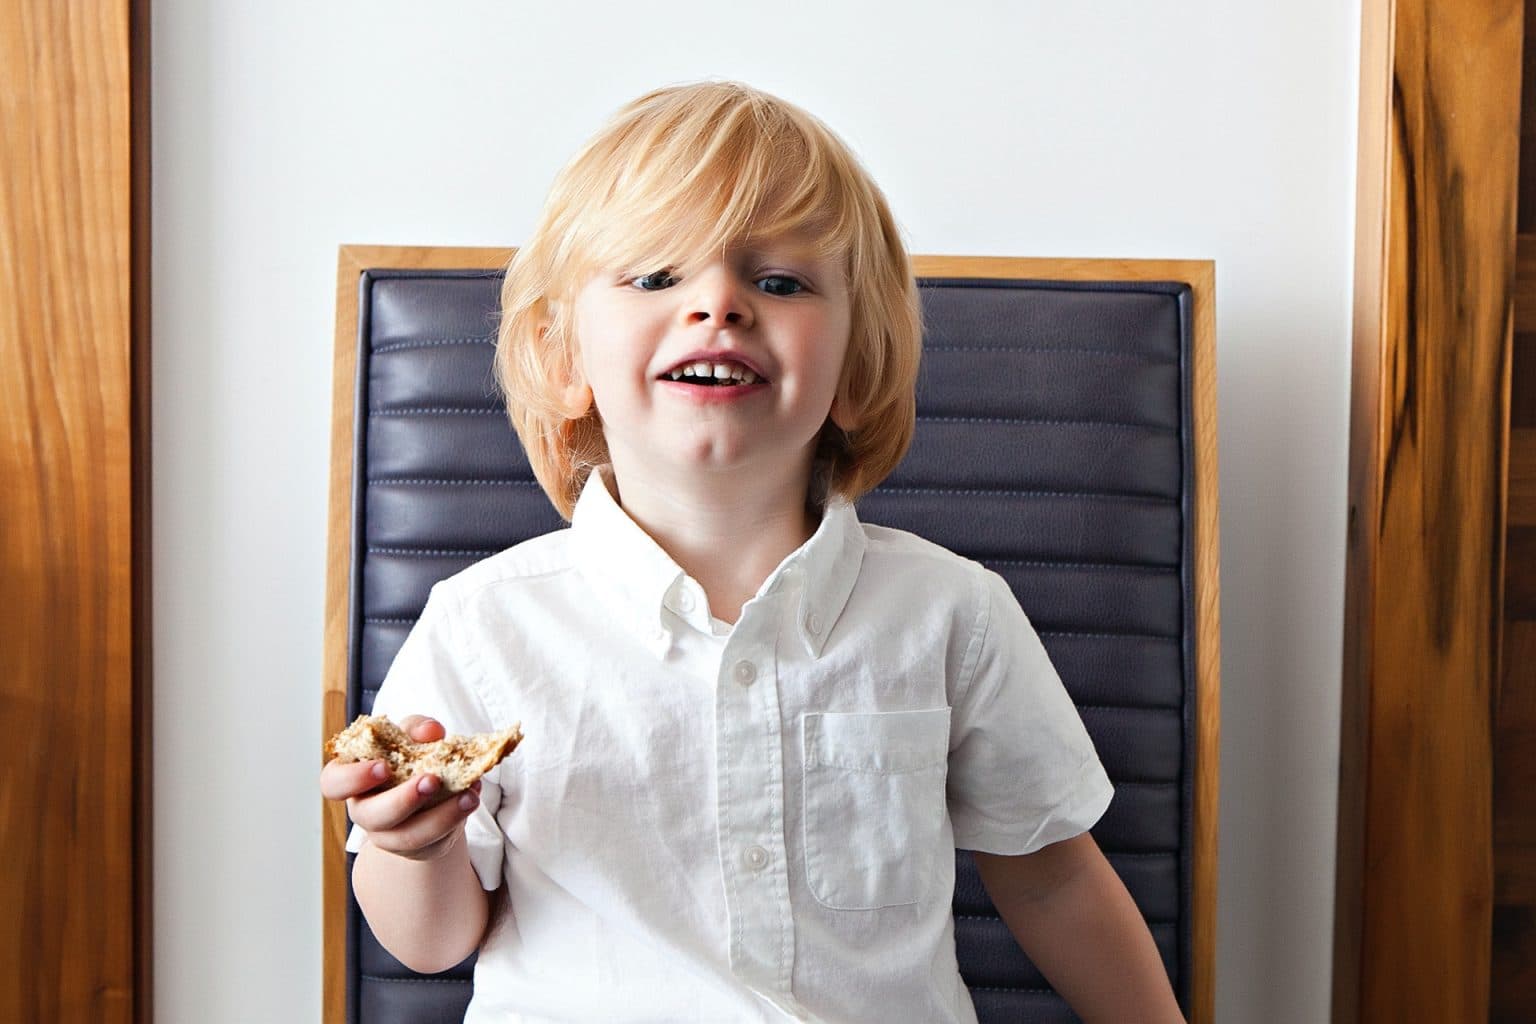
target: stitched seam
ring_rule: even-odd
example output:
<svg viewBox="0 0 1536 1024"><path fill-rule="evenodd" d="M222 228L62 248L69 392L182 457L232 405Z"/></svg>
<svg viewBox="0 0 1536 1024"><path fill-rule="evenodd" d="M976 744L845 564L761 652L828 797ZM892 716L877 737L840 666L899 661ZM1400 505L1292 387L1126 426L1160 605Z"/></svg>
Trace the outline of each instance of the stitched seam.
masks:
<svg viewBox="0 0 1536 1024"><path fill-rule="evenodd" d="M1020 986L983 986L967 985L971 992L988 992L1007 993L1024 992L1033 993L1056 994L1053 989L1046 987Z"/></svg>
<svg viewBox="0 0 1536 1024"><path fill-rule="evenodd" d="M452 557L486 555L495 554L499 549L488 548L478 549L448 549L396 547L375 547L369 546L365 553L395 556L412 557Z"/></svg>
<svg viewBox="0 0 1536 1024"><path fill-rule="evenodd" d="M1125 859L1176 858L1180 856L1181 850L1173 849L1150 851L1118 851L1111 848L1103 848L1106 857L1112 857L1116 859Z"/></svg>
<svg viewBox="0 0 1536 1024"><path fill-rule="evenodd" d="M412 977L393 977L385 975L363 973L358 976L366 981L413 984L462 985L472 985L472 979L466 978Z"/></svg>
<svg viewBox="0 0 1536 1024"><path fill-rule="evenodd" d="M412 339L375 345L370 351L374 354L410 349L449 346L477 344L494 345L496 339L492 336L463 336L457 337Z"/></svg>
<svg viewBox="0 0 1536 1024"><path fill-rule="evenodd" d="M884 776L901 776L942 770L946 767L944 761L920 765L889 768L880 768L841 762L831 759L826 759L814 756L807 756L805 763L806 769L822 768L839 770L861 775Z"/></svg>
<svg viewBox="0 0 1536 1024"><path fill-rule="evenodd" d="M392 484L416 486L441 486L482 485L536 487L540 486L537 480L505 478L423 478L401 477L370 477L367 482L371 485L384 484Z"/></svg>
<svg viewBox="0 0 1536 1024"><path fill-rule="evenodd" d="M980 658L990 630L993 604L989 577L985 575L977 575L974 589L977 599L977 609L958 673L959 679L952 701L954 707L960 707L969 695L978 670ZM1002 579L992 572L993 578ZM992 570L982 569L983 574Z"/></svg>
<svg viewBox="0 0 1536 1024"><path fill-rule="evenodd" d="M370 409L368 415L372 417L387 417L423 415L504 415L505 411L501 406L464 406L460 407L438 406L404 406L400 407L378 408Z"/></svg>
<svg viewBox="0 0 1536 1024"><path fill-rule="evenodd" d="M1042 637L1049 636L1064 637L1078 637L1108 639L1138 639L1172 641L1181 640L1180 636L1171 634L1167 635L1135 632L1108 632L1061 630L1038 630L1037 634Z"/></svg>
<svg viewBox="0 0 1536 1024"><path fill-rule="evenodd" d="M764 715L762 737L765 755L770 766L777 762L778 799L770 802L769 813L771 833L779 839L775 852L783 855L775 873L784 884L784 900L774 899L779 941L778 961L775 972L780 985L786 989L790 988L790 977L792 970L791 922L786 922L785 908L788 901L788 848L782 811L786 797L784 790L783 741L779 706L773 690L760 686L754 697L763 694L763 701L769 704L772 713ZM771 653L775 682L780 674L777 639Z"/></svg>
<svg viewBox="0 0 1536 1024"><path fill-rule="evenodd" d="M1084 354L1100 355L1165 365L1174 365L1176 360L1150 353L1135 352L1078 346L1061 347L1041 346L926 344L923 349L924 354L936 352L986 352L1001 353Z"/></svg>
<svg viewBox="0 0 1536 1024"><path fill-rule="evenodd" d="M1177 434L1180 430L1176 427L1118 421L1108 421L1058 418L933 415L918 414L915 419L920 422L1062 426L1078 426L1120 431L1145 431L1172 434Z"/></svg>
<svg viewBox="0 0 1536 1024"><path fill-rule="evenodd" d="M994 922L1003 923L1001 917L997 915L981 914L969 914L953 913L952 917L956 920ZM1172 918L1151 918L1145 919L1151 924L1171 925L1178 923L1178 917Z"/></svg>
<svg viewBox="0 0 1536 1024"><path fill-rule="evenodd" d="M984 557L976 559L986 566L996 565L1102 571L1108 572L1132 570L1146 573L1174 575L1181 571L1178 567L1126 562L1079 562L1042 559L1010 559Z"/></svg>
<svg viewBox="0 0 1536 1024"><path fill-rule="evenodd" d="M900 487L880 487L874 493L880 494L944 494L975 497L1006 496L1013 497L1035 497L1114 500L1127 502L1160 505L1177 505L1180 499L1121 493L1077 491L1024 490L1000 488L959 488L909 485Z"/></svg>
<svg viewBox="0 0 1536 1024"><path fill-rule="evenodd" d="M394 625L392 624L414 624L418 618L402 617L364 617L363 622L367 624Z"/></svg>

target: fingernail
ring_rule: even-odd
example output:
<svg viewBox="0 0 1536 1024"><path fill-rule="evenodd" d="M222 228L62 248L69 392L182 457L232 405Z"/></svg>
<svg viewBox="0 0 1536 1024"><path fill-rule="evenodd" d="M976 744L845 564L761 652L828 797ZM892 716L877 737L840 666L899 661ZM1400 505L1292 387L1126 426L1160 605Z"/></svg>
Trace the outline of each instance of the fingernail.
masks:
<svg viewBox="0 0 1536 1024"><path fill-rule="evenodd" d="M388 777L389 773L387 766L382 762L377 762L372 767L370 773L373 778L377 780L382 781Z"/></svg>
<svg viewBox="0 0 1536 1024"><path fill-rule="evenodd" d="M422 795L429 796L436 792L439 787L438 780L433 776L428 775L421 778L417 784L418 792Z"/></svg>
<svg viewBox="0 0 1536 1024"><path fill-rule="evenodd" d="M467 792L459 799L458 804L461 810L466 811L470 811L474 809L478 802L477 796L472 792Z"/></svg>

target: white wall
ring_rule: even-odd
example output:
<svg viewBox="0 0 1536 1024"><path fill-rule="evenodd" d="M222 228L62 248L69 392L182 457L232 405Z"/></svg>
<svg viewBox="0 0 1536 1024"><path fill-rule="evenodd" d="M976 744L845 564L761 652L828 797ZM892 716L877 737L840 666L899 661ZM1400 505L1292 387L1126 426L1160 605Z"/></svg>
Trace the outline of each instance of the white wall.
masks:
<svg viewBox="0 0 1536 1024"><path fill-rule="evenodd" d="M551 174L611 109L653 85L708 76L740 78L807 106L842 132L886 188L915 252L1212 258L1217 260L1224 648L1218 1015L1223 1024L1325 1021L1328 1007L1346 465L1349 315L1358 4L1331 0L1186 0L1176 4L952 1L766 4L297 2L211 4L157 0L153 23L156 1009L159 1022L318 1020L320 985L318 735L334 266L340 242L512 244L526 237Z"/></svg>

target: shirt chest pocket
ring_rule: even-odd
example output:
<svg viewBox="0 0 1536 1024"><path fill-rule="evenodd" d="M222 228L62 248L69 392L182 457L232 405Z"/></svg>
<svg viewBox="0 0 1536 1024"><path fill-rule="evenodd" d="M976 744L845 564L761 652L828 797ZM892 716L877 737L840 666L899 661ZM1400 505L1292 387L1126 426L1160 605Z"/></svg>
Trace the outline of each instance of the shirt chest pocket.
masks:
<svg viewBox="0 0 1536 1024"><path fill-rule="evenodd" d="M808 887L819 903L836 910L865 910L916 903L927 893L943 828L950 710L942 709L875 713L813 713L802 716L804 772L804 854Z"/></svg>

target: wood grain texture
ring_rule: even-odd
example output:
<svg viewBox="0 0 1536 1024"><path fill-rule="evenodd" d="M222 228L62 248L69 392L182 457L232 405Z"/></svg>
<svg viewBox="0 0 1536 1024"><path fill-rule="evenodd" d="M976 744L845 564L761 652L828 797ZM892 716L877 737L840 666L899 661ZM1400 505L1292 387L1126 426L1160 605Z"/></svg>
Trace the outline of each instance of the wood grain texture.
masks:
<svg viewBox="0 0 1536 1024"><path fill-rule="evenodd" d="M132 466L133 595L134 781L135 882L134 887L135 955L134 1019L139 1024L151 1024L155 1019L154 983L153 844L154 824L153 705L152 438L152 277L151 0L127 0L130 12L131 234L133 279L131 288Z"/></svg>
<svg viewBox="0 0 1536 1024"><path fill-rule="evenodd" d="M1001 257L915 256L914 269L918 276L1058 280L1168 281L1189 283L1192 294L1192 414L1195 448L1195 589L1197 701L1193 895L1191 908L1192 958L1189 1016L1190 1024L1213 1024L1217 864L1220 694L1219 538L1215 347L1215 270L1211 261L1005 258ZM505 266L515 249L343 246L338 261L336 341L333 380L332 448L323 694L323 729L327 737L345 724L353 448L358 336L359 279L364 269L493 269ZM327 804L323 842L325 1024L341 1024L345 1019L346 816L344 806Z"/></svg>
<svg viewBox="0 0 1536 1024"><path fill-rule="evenodd" d="M7 737L6 770L0 781L0 1020L98 1024L147 1020L147 994L136 987L148 977L139 912L147 898L146 821L134 822L147 790L138 780L146 753L134 740L136 721L146 714L135 683L135 537L143 538L133 481L145 468L134 449L135 425L146 424L135 376L135 284L143 285L145 250L134 245L134 196L147 196L147 183L135 182L135 159L148 156L133 140L133 56L129 0L69 4L22 0L0 6L0 121L5 137L5 172L0 178L0 511L6 600L0 625L0 735Z"/></svg>
<svg viewBox="0 0 1536 1024"><path fill-rule="evenodd" d="M1522 22L1521 0L1367 0L1364 4L1354 360L1335 963L1334 1021L1477 1021L1487 1019L1492 893L1491 843L1492 753L1490 719L1499 658Z"/></svg>
<svg viewBox="0 0 1536 1024"><path fill-rule="evenodd" d="M1332 1012L1333 1024L1352 1024L1359 1018L1367 777L1370 716L1368 680L1374 670L1372 645L1366 641L1374 612L1374 588L1361 583L1375 579L1376 544L1360 542L1362 510L1376 509L1380 502L1379 460L1374 441L1381 398L1380 343L1385 301L1385 225L1388 137L1391 113L1391 0L1362 0L1352 338L1350 433L1347 531L1348 563L1345 589L1341 700L1341 732L1336 852Z"/></svg>

